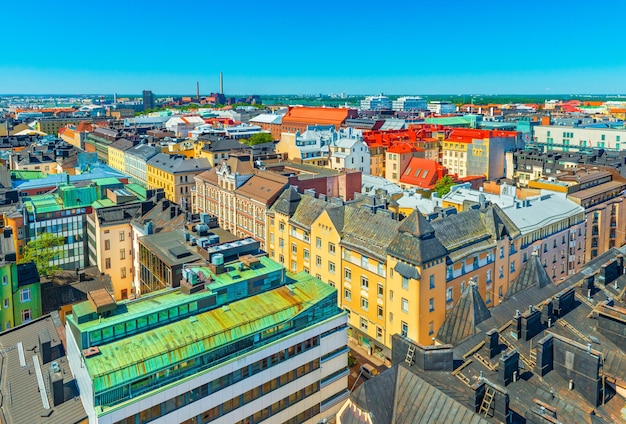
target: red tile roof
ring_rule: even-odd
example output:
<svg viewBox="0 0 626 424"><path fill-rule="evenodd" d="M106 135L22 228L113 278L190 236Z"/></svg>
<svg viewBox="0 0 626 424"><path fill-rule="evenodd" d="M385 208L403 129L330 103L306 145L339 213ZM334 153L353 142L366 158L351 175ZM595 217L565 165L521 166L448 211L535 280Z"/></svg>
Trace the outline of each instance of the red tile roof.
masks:
<svg viewBox="0 0 626 424"><path fill-rule="evenodd" d="M429 189L433 188L437 181L449 173L446 168L435 161L421 158L412 158L406 168L403 172L399 182L422 188Z"/></svg>

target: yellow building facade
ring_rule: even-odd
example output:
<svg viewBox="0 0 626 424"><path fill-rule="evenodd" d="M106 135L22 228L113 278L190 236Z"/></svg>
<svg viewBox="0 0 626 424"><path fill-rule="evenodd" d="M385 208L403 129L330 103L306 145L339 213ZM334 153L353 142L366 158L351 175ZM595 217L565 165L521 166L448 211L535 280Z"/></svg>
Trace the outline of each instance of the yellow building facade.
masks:
<svg viewBox="0 0 626 424"><path fill-rule="evenodd" d="M497 206L489 206L484 210L438 218L431 223L417 211L400 223L385 214L375 214L356 205L340 205L306 195L296 195L288 189L276 202L268 215L268 251L270 256L295 272L306 271L339 289L338 305L349 312L350 335L371 352L386 357L390 356L391 336L397 332L422 344L431 344L446 317L471 279L477 282L480 294L489 308L499 304L522 265L519 261L520 232Z"/></svg>
<svg viewBox="0 0 626 424"><path fill-rule="evenodd" d="M207 160L203 158L197 159L189 159L181 155L169 155L164 153L160 153L149 159L146 165L146 180L148 189L163 189L165 194L168 199L182 206L184 202L191 208L191 195L195 186L195 182L194 177L202 172L207 171L211 168Z"/></svg>

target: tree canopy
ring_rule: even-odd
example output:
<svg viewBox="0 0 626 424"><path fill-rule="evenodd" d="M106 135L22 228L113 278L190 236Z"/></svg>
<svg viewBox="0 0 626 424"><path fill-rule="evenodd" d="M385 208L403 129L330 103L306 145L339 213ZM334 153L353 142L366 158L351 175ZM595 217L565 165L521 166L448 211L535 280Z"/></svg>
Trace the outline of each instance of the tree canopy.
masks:
<svg viewBox="0 0 626 424"><path fill-rule="evenodd" d="M246 144L252 146L258 144L260 144L274 141L272 135L268 133L262 132L258 132L260 133L253 134L250 138L243 142Z"/></svg>
<svg viewBox="0 0 626 424"><path fill-rule="evenodd" d="M61 268L57 265L51 264L51 261L56 258L61 258L64 254L64 250L57 248L64 244L64 237L51 233L44 232L38 235L37 238L32 240L25 245L23 258L18 263L34 262L40 275L44 277L48 277L52 275Z"/></svg>
<svg viewBox="0 0 626 424"><path fill-rule="evenodd" d="M434 189L440 198L442 197L450 191L451 187L455 184L453 178L448 175L446 175L436 182Z"/></svg>

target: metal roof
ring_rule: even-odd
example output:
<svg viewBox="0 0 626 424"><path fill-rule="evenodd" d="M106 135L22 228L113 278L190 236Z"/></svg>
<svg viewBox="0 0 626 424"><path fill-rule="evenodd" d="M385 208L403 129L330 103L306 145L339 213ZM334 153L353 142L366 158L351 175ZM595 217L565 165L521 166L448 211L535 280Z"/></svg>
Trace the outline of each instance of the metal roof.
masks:
<svg viewBox="0 0 626 424"><path fill-rule="evenodd" d="M85 365L92 379L95 394L119 386L168 367L173 364L183 362L203 353L210 351L291 319L334 293L335 289L305 273L290 276L294 279L290 287L284 286L231 303L225 308L215 309L184 319L107 344L99 346L100 354L85 358ZM145 301L148 307L155 301L168 304L177 297L188 296L178 291L169 291L157 297L149 297ZM123 322L126 314L116 318Z"/></svg>

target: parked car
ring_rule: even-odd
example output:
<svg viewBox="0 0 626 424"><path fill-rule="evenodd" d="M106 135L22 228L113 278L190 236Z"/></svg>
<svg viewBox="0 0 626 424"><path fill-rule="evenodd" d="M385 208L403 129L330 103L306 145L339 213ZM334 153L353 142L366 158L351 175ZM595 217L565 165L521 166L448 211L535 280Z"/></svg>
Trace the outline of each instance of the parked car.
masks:
<svg viewBox="0 0 626 424"><path fill-rule="evenodd" d="M361 373L364 378L369 379L373 378L375 376L379 374L378 370L371 365L369 364L362 364L360 368Z"/></svg>

